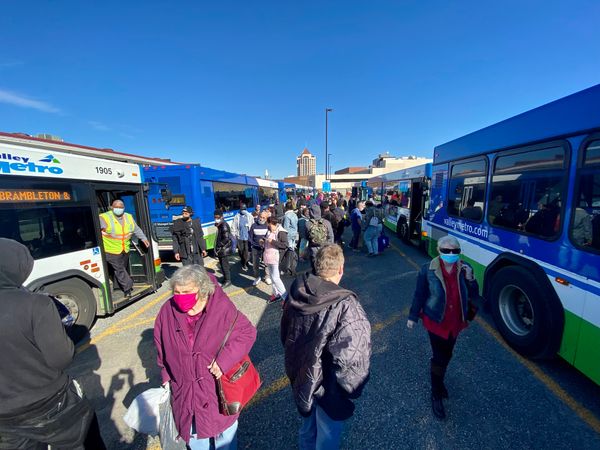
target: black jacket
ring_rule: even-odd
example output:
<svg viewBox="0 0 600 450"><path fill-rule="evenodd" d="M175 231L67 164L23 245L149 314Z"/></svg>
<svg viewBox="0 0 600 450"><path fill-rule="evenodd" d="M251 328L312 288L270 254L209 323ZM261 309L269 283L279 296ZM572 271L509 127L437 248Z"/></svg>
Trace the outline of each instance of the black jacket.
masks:
<svg viewBox="0 0 600 450"><path fill-rule="evenodd" d="M229 224L223 219L222 222L217 225L217 233L215 245L215 251L218 257L222 257L231 255L233 250L232 247L232 241L231 232Z"/></svg>
<svg viewBox="0 0 600 450"><path fill-rule="evenodd" d="M369 377L370 359L371 353L370 324L363 309L354 293L326 280L312 274L304 274L296 279L290 288L288 297L285 303L281 324L281 339L285 352L285 370L291 384L296 405L301 415L309 416L315 400L333 420L345 420L353 415L354 405L351 400L359 397Z"/></svg>
<svg viewBox="0 0 600 450"><path fill-rule="evenodd" d="M27 248L18 242L7 239L0 239L0 252L3 256L0 260L0 354L3 360L0 372L0 418L8 418L27 411L34 405L48 399L63 389L69 380L63 370L72 362L74 348L73 344L66 334L53 300L48 296L29 292L22 285L32 271L34 261Z"/></svg>
<svg viewBox="0 0 600 450"><path fill-rule="evenodd" d="M191 219L191 231L187 222L183 221L183 219L178 219L173 222L172 232L173 238L173 253L179 253L182 258L187 258L195 254L201 254L201 252L206 250L206 245L202 228L201 223L199 219Z"/></svg>

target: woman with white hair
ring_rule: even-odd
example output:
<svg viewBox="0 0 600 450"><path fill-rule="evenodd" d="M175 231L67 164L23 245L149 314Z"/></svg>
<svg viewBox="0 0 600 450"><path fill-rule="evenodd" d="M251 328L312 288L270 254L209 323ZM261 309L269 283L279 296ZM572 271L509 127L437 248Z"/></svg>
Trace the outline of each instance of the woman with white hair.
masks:
<svg viewBox="0 0 600 450"><path fill-rule="evenodd" d="M154 325L154 339L157 350L157 359L164 385L170 385L173 416L180 436L192 450L213 448L220 449L236 449L237 415L220 415L215 380L227 372L249 352L256 338L256 329L228 298L214 276L197 264L177 269L170 281L174 296L161 307ZM219 348L232 324L233 329L222 351L218 353Z"/></svg>
<svg viewBox="0 0 600 450"><path fill-rule="evenodd" d="M439 256L423 266L418 274L417 283L407 325L410 330L421 317L429 336L433 355L431 359L431 397L433 414L443 420L446 416L442 399L448 398L448 392L444 383L444 378L458 335L467 325L467 320L473 320L475 311L470 305L470 300L479 299L479 290L470 265L460 259L461 245L455 237L448 235L439 239L437 245Z"/></svg>

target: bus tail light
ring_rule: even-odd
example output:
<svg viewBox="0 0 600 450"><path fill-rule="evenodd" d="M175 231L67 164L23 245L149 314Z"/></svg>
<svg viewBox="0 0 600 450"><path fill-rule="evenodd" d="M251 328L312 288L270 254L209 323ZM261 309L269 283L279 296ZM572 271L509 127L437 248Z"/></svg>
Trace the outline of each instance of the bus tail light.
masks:
<svg viewBox="0 0 600 450"><path fill-rule="evenodd" d="M156 258L155 260L154 258L154 263L155 267L159 267L161 264L161 260L160 258Z"/></svg>
<svg viewBox="0 0 600 450"><path fill-rule="evenodd" d="M427 237L428 235L427 231L422 231L421 233L422 237Z"/></svg>
<svg viewBox="0 0 600 450"><path fill-rule="evenodd" d="M566 280L562 278L556 276L555 281L558 283L562 285L567 286L571 284Z"/></svg>

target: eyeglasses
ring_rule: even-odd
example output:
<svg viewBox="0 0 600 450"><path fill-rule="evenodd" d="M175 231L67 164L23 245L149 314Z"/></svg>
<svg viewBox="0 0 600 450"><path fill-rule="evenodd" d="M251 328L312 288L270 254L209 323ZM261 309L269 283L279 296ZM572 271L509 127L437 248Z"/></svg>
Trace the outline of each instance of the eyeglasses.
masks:
<svg viewBox="0 0 600 450"><path fill-rule="evenodd" d="M440 253L445 254L459 254L461 253L461 249L459 248L440 248L439 251Z"/></svg>

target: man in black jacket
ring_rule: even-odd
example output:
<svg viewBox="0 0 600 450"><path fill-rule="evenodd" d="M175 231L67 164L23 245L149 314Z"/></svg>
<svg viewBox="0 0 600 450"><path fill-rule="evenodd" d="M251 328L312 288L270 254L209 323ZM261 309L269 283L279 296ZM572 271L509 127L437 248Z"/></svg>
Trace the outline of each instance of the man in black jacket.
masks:
<svg viewBox="0 0 600 450"><path fill-rule="evenodd" d="M291 385L297 409L304 419L299 434L299 449L339 449L343 422L352 416L355 407L351 400L359 397L369 377L371 349L370 324L356 294L339 286L344 267L343 251L338 245L328 244L319 249L316 258L316 275L309 273L298 277L291 286L284 308L281 324L281 339L285 352L285 369Z"/></svg>
<svg viewBox="0 0 600 450"><path fill-rule="evenodd" d="M185 206L182 211L182 218L176 219L173 223L172 231L173 239L173 250L176 261L181 261L184 266L193 264L204 265L203 260L207 253L205 241L201 223L199 219L192 219L193 209L191 206Z"/></svg>
<svg viewBox="0 0 600 450"><path fill-rule="evenodd" d="M229 226L223 217L223 214L221 210L215 210L214 215L215 225L217 229L217 234L215 244L215 252L218 258L222 274L223 274L222 288L224 289L231 286L231 279L229 259L230 256L233 252L231 231Z"/></svg>
<svg viewBox="0 0 600 450"><path fill-rule="evenodd" d="M4 358L0 374L0 449L45 449L50 445L54 448L66 449L103 448L94 411L88 401L82 395L78 385L68 377L64 371L72 361L74 350L73 344L66 334L53 299L45 295L32 293L22 286L33 270L34 260L25 246L13 240L0 238L0 254L4 255L0 261L0 354Z"/></svg>

